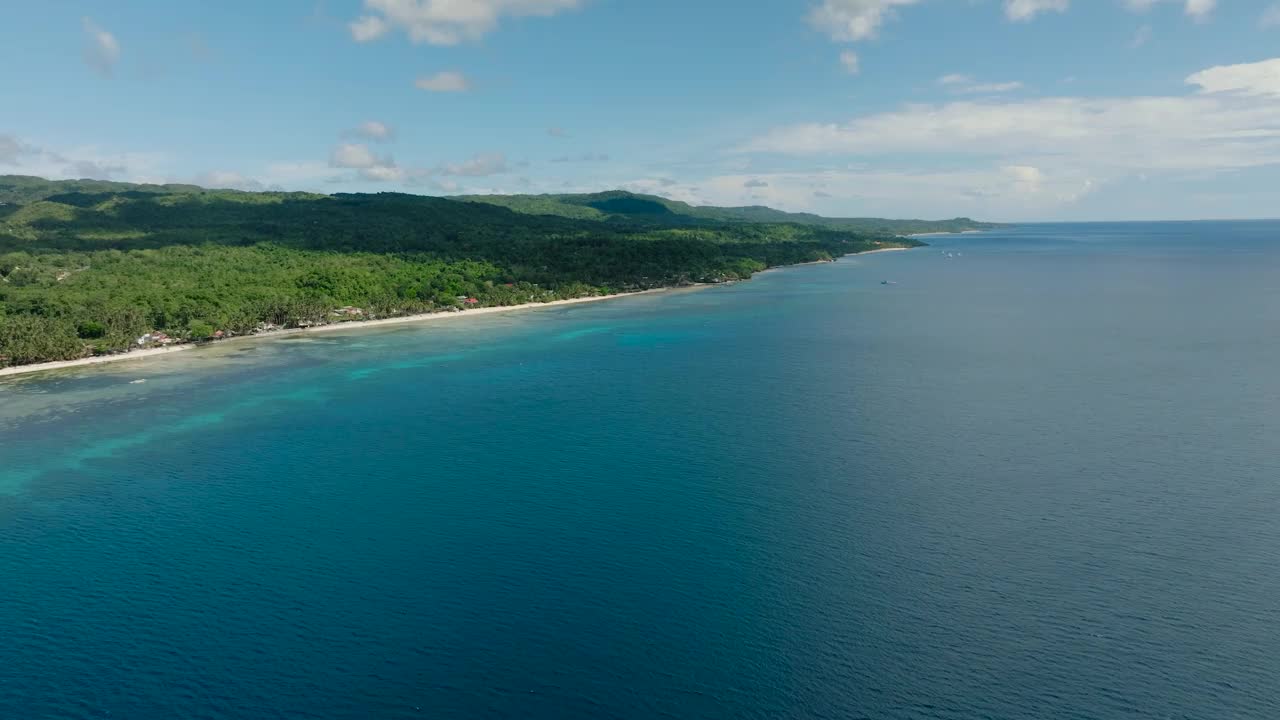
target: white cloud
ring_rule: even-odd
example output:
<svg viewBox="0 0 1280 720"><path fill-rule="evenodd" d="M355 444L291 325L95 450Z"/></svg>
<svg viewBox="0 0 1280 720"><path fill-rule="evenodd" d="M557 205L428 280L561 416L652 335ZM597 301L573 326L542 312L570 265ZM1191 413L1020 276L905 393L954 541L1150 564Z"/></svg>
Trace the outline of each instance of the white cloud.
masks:
<svg viewBox="0 0 1280 720"><path fill-rule="evenodd" d="M22 143L14 136L6 134L0 134L0 165L19 165L21 157L28 153L28 147Z"/></svg>
<svg viewBox="0 0 1280 720"><path fill-rule="evenodd" d="M242 190L257 191L265 189L264 185L259 181L236 172L215 170L203 173L193 178L193 184L208 188L220 189L225 188Z"/></svg>
<svg viewBox="0 0 1280 720"><path fill-rule="evenodd" d="M1183 4L1185 14L1199 21L1206 21L1208 17L1216 7L1216 0L1177 0ZM1123 0L1123 4L1130 10L1138 13L1147 12L1163 0Z"/></svg>
<svg viewBox="0 0 1280 720"><path fill-rule="evenodd" d="M133 182L162 182L164 176L161 167L167 164L167 157L159 153L119 152L106 151L94 146L79 146L54 150L13 135L0 134L0 165L15 167L15 172L53 179L77 179L82 178L127 180Z"/></svg>
<svg viewBox="0 0 1280 720"><path fill-rule="evenodd" d="M393 29L403 30L413 43L426 43L436 45L455 45L461 42L476 40L495 29L503 17L551 16L562 11L576 8L581 0L365 0L364 7L367 13L349 24L349 29L356 42L367 42L383 36Z"/></svg>
<svg viewBox="0 0 1280 720"><path fill-rule="evenodd" d="M82 22L83 28L86 35L86 45L84 51L84 60L93 69L104 77L111 77L120 58L121 50L118 40L112 33L98 26L89 17L83 17Z"/></svg>
<svg viewBox="0 0 1280 720"><path fill-rule="evenodd" d="M969 75L961 74L946 74L937 79L938 84L948 88L951 92L965 94L996 94L1014 91L1022 88L1024 84L1018 81L996 82L979 82Z"/></svg>
<svg viewBox="0 0 1280 720"><path fill-rule="evenodd" d="M894 153L980 155L1037 155L1113 167L1180 168L1248 167L1280 162L1280 104L1262 97L1280 94L1280 58L1259 63L1211 68L1188 77L1187 82L1201 87L1203 93L1189 96L1110 98L1063 97L1015 101L954 102L941 105L910 105L901 110L859 117L845 124L805 124L779 128L745 145L744 151L807 155L830 154L880 155Z"/></svg>
<svg viewBox="0 0 1280 720"><path fill-rule="evenodd" d="M392 182L404 180L406 176L405 171L401 168L391 165L380 165L372 167L362 168L360 172L361 177L367 180L378 182Z"/></svg>
<svg viewBox="0 0 1280 720"><path fill-rule="evenodd" d="M823 0L822 4L812 10L809 16L809 21L813 26L829 35L833 40L853 42L874 37L886 20L895 16L895 7L917 4L918 0Z"/></svg>
<svg viewBox="0 0 1280 720"><path fill-rule="evenodd" d="M738 150L751 155L756 166L793 166L807 158L820 166L853 161L860 165L837 173L825 190L841 197L875 197L884 201L884 208L867 207L881 213L912 197L906 177L935 193L922 192L905 208L962 208L959 192L969 193L976 208L1001 217L1028 217L1081 199L1101 187L1122 184L1141 175L1159 182L1174 182L1190 177L1280 166L1280 62L1280 58L1259 63L1209 68L1186 78L1199 91L1177 96L1127 97L1068 97L966 101L906 106L895 111L863 115L843 123L812 123L781 127L757 137ZM814 200L811 190L799 185L799 174L790 180L756 172L738 176L737 184L756 177L769 182L772 199L799 207ZM960 85L969 78L951 78L950 85ZM936 168L964 168L951 173ZM1010 197L1029 201L1019 206Z"/></svg>
<svg viewBox="0 0 1280 720"><path fill-rule="evenodd" d="M1039 14L1051 11L1061 13L1066 11L1069 6L1069 0L1005 0L1004 7L1006 17L1012 21L1021 22L1029 21Z"/></svg>
<svg viewBox="0 0 1280 720"><path fill-rule="evenodd" d="M859 71L859 57L854 51L846 50L840 53L839 58L841 64L845 71L850 74L857 74Z"/></svg>
<svg viewBox="0 0 1280 720"><path fill-rule="evenodd" d="M1229 93L1250 96L1280 96L1280 57L1260 62L1212 67L1189 76L1186 80L1189 84L1198 85L1204 93Z"/></svg>
<svg viewBox="0 0 1280 720"><path fill-rule="evenodd" d="M1185 7L1186 14L1198 20L1202 20L1207 19L1208 15L1216 8L1216 0L1186 0Z"/></svg>
<svg viewBox="0 0 1280 720"><path fill-rule="evenodd" d="M349 29L354 39L358 42L365 42L379 38L391 29L389 24L379 16L363 16L348 24Z"/></svg>
<svg viewBox="0 0 1280 720"><path fill-rule="evenodd" d="M470 89L470 84L466 77L457 71L442 71L430 76L423 76L417 79L415 86L420 89L435 92L462 92Z"/></svg>
<svg viewBox="0 0 1280 720"><path fill-rule="evenodd" d="M382 122L370 120L362 123L358 126L347 131L343 134L353 137L358 137L373 141L389 141L395 138L395 130L390 126Z"/></svg>
<svg viewBox="0 0 1280 720"><path fill-rule="evenodd" d="M107 162L97 162L90 160L79 160L68 166L63 174L71 178L80 179L84 178L102 180L109 180L128 172L128 168L122 164L115 164Z"/></svg>
<svg viewBox="0 0 1280 720"><path fill-rule="evenodd" d="M734 174L709 177L671 190L653 189L649 190L696 204L737 205L762 201L770 206L795 211L816 211L818 204L830 212L904 216L950 217L960 215L1005 218L1042 217L1083 199L1098 188L1098 183L1089 176L1069 171L1052 173L1030 165L988 165L962 170L936 170L917 171L857 169L804 172L784 172L747 176ZM640 182L624 184L629 189L642 190ZM838 209L829 204L832 198L840 198Z"/></svg>
<svg viewBox="0 0 1280 720"><path fill-rule="evenodd" d="M1003 166L1002 171L1014 181L1014 188L1018 193L1033 194L1040 192L1044 177L1043 171L1034 166L1020 165Z"/></svg>
<svg viewBox="0 0 1280 720"><path fill-rule="evenodd" d="M1258 23L1260 28L1267 29L1280 27L1280 3L1276 3L1265 9L1259 19Z"/></svg>
<svg viewBox="0 0 1280 720"><path fill-rule="evenodd" d="M358 143L342 143L333 148L330 158L330 166L340 168L369 168L381 165L388 165L393 164L389 158L378 158L366 145Z"/></svg>
<svg viewBox="0 0 1280 720"><path fill-rule="evenodd" d="M505 173L509 171L505 155L501 153L488 153L474 156L470 159L461 163L444 165L437 170L438 174L446 176L456 176L479 177Z"/></svg>

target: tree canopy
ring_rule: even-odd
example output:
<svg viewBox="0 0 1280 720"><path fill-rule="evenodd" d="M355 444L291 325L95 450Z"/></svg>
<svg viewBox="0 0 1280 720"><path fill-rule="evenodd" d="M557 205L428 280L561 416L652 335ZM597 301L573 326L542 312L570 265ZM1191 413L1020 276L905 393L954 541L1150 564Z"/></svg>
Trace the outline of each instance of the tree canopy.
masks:
<svg viewBox="0 0 1280 720"><path fill-rule="evenodd" d="M501 196L446 199L393 193L328 195L203 189L185 185L138 185L100 181L53 181L21 176L0 176L0 366L128 350L151 332L181 340L249 333L265 324L284 327L484 305L506 305L684 284L744 279L767 267L828 259L873 248L922 244L887 232L792 220L792 214L769 210L768 221L749 220L734 208L695 208L659 198L619 192L585 196ZM541 213L555 206L579 210Z"/></svg>

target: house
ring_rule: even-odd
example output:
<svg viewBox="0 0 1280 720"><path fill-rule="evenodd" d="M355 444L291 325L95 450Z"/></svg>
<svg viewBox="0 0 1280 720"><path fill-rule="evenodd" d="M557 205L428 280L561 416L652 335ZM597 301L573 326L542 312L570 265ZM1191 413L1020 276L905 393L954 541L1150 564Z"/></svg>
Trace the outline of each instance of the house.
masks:
<svg viewBox="0 0 1280 720"><path fill-rule="evenodd" d="M473 306L479 303L479 300L473 297L469 297L464 300L464 304L469 306Z"/></svg>
<svg viewBox="0 0 1280 720"><path fill-rule="evenodd" d="M140 346L144 346L153 344L162 345L169 345L178 341L165 333L157 331L152 332L145 334L136 339L135 343Z"/></svg>
<svg viewBox="0 0 1280 720"><path fill-rule="evenodd" d="M222 339L226 337L226 333L222 330L218 330L213 333L212 338L215 339Z"/></svg>

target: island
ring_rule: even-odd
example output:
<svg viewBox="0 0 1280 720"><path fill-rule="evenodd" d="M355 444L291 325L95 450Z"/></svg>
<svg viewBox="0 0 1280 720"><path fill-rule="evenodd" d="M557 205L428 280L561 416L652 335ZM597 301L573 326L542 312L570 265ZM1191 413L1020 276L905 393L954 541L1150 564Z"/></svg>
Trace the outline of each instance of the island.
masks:
<svg viewBox="0 0 1280 720"><path fill-rule="evenodd" d="M924 245L911 234L973 231L995 226L962 218L944 221L829 218L758 207L699 207L658 197L619 191L590 194L431 197L398 193L338 194L220 190L187 185L146 185L87 180L54 181L28 176L0 176L0 367L97 357L302 328L599 297L695 284L741 281L766 268L834 259L847 254Z"/></svg>

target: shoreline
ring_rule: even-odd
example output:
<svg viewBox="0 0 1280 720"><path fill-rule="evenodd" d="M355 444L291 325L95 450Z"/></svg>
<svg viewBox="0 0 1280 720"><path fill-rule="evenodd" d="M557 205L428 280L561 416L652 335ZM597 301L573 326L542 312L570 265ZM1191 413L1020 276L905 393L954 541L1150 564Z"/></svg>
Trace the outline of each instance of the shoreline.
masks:
<svg viewBox="0 0 1280 720"><path fill-rule="evenodd" d="M175 353L210 347L219 347L225 344L240 341L277 338L285 336L354 330L436 321L456 320L475 316L571 305L674 291L691 287L696 288L712 287L721 283L710 283L687 286L674 286L637 291L504 306L493 306L453 312L433 312L370 320L360 320L332 323L304 328L288 328L200 343L184 343L165 347L134 350L119 353L68 360L37 363L0 368L0 378L129 361L145 360ZM833 261L821 260L769 268L754 275L806 265L822 264ZM850 254L859 255L914 249L906 247L889 247Z"/></svg>
<svg viewBox="0 0 1280 720"><path fill-rule="evenodd" d="M682 288L673 286L639 291L503 306L493 306L453 312L443 311L369 320L358 320L332 323L304 328L289 328L227 338L221 340L198 343L189 342L165 347L143 349L77 359L20 365L0 368L0 378L119 362L150 359L155 357L202 348L215 347L239 341L270 339L295 335L366 329L423 322L453 320L481 315L555 307L672 291Z"/></svg>
<svg viewBox="0 0 1280 720"><path fill-rule="evenodd" d="M826 264L839 261L844 258L860 256L886 252L906 251L917 249L917 247L887 247L853 253L837 257L830 260L819 260L776 266L759 271L753 274L752 278L765 274L801 267ZM742 281L732 281L735 282L744 282Z"/></svg>

